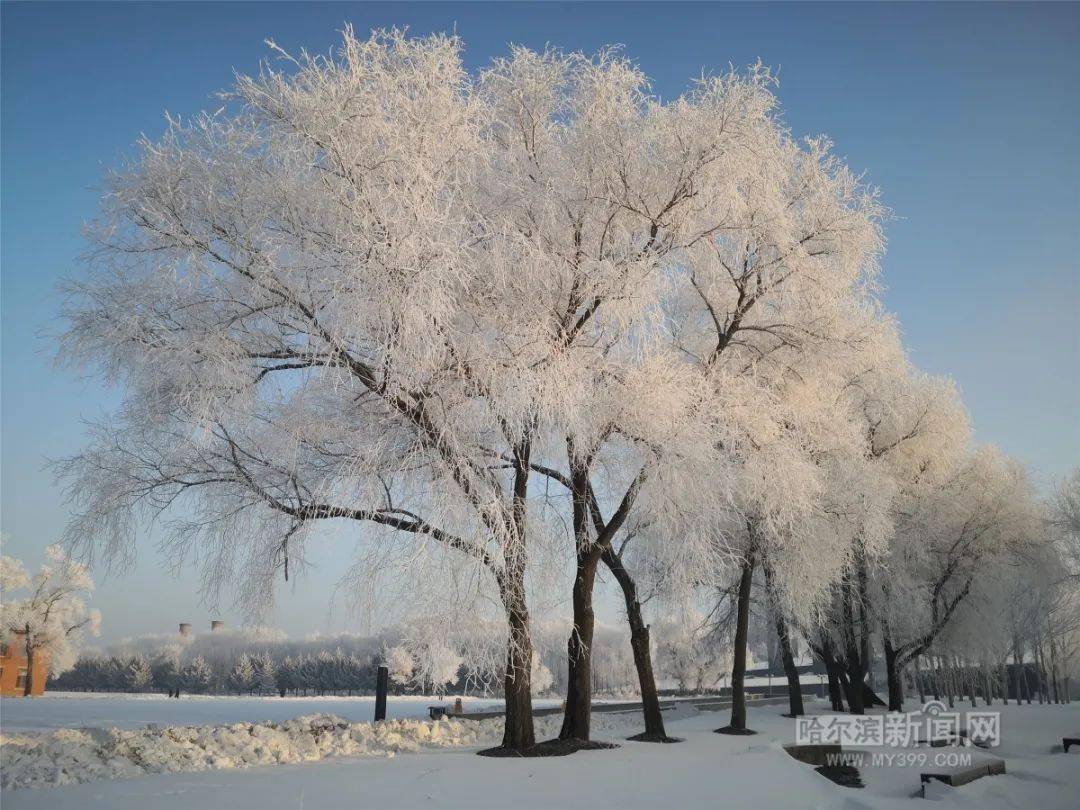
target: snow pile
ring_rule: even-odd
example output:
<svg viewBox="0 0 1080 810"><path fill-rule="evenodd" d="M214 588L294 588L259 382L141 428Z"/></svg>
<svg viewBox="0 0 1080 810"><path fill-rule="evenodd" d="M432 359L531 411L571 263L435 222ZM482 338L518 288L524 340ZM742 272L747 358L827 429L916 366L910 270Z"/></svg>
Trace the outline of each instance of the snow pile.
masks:
<svg viewBox="0 0 1080 810"><path fill-rule="evenodd" d="M351 723L331 714L317 714L282 722L243 722L230 725L149 727L136 730L117 729L65 729L44 733L23 733L0 736L0 784L4 789L75 784L105 779L128 778L145 774L244 768L263 765L305 762L331 757L386 756L425 749L498 744L502 737L503 719L474 721L445 718L433 721L390 720L379 723ZM598 732L638 724L638 714L593 717L593 724ZM561 716L537 718L536 727L538 738L553 736L558 732Z"/></svg>

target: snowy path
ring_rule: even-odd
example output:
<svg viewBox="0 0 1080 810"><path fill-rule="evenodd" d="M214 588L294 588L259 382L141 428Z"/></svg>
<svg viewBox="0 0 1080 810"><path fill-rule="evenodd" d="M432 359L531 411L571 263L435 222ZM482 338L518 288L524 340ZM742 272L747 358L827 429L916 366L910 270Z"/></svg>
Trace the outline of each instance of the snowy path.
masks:
<svg viewBox="0 0 1080 810"><path fill-rule="evenodd" d="M342 759L241 770L152 776L67 787L4 792L4 810L133 810L150 807L162 810L190 810L192 806L225 810L256 807L275 810L438 807L477 810L512 806L524 808L690 808L741 807L910 809L919 780L917 768L865 768L865 790L838 787L789 757L779 747L792 737L791 721L780 716L783 706L751 709L751 725L761 733L744 739L711 734L726 716L709 712L669 723L669 730L687 739L683 744L666 746L624 742L619 750L580 753L563 759L493 760L476 757L470 748L402 755L389 759ZM1080 704L1064 707L1006 707L1002 716L1003 744L994 754L1007 759L1009 772L951 791L938 805L961 808L1022 808L1026 810L1073 810L1080 805L1080 751L1068 755L1048 753L1062 734L1080 727Z"/></svg>

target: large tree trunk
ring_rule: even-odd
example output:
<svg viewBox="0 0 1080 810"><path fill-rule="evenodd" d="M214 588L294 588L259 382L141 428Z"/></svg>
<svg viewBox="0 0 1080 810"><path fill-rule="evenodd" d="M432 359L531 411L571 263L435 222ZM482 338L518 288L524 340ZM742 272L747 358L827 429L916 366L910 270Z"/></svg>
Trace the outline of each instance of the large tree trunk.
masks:
<svg viewBox="0 0 1080 810"><path fill-rule="evenodd" d="M971 708L977 708L976 693L977 681L979 674L979 670L978 666L973 666L967 663L966 659L958 659L958 666L963 674L963 682L967 684ZM985 683L983 687L985 690Z"/></svg>
<svg viewBox="0 0 1080 810"><path fill-rule="evenodd" d="M637 596L636 584L618 556L613 549L607 548L603 554L602 559L619 584L623 592L631 636L631 645L639 681L645 724L645 733L634 738L641 741L668 742L675 740L666 735L651 658L650 630L643 620L641 606Z"/></svg>
<svg viewBox="0 0 1080 810"><path fill-rule="evenodd" d="M854 595L851 581L842 586L842 607L845 624L845 647L844 651L849 711L853 714L864 714L864 682L869 667L870 645L870 630L868 602L868 574L865 553L861 540L856 543L854 559ZM856 619L856 607L859 614Z"/></svg>
<svg viewBox="0 0 1080 810"><path fill-rule="evenodd" d="M849 665L846 673L847 677L844 684L849 713L859 715L865 714L865 709L863 691L864 675L858 666Z"/></svg>
<svg viewBox="0 0 1080 810"><path fill-rule="evenodd" d="M836 664L827 665L827 677L829 696L832 710L839 712L845 711L842 686Z"/></svg>
<svg viewBox="0 0 1080 810"><path fill-rule="evenodd" d="M590 734L591 697L592 684L591 657L595 620L592 599L596 570L603 549L590 542L588 501L589 489L589 474L588 461L578 455L573 442L567 440L567 451L570 467L570 485L572 500L572 519L576 551L576 573L572 591L573 626L567 643L568 663L568 682L563 724L558 738L588 741Z"/></svg>
<svg viewBox="0 0 1080 810"><path fill-rule="evenodd" d="M504 685L505 703L505 724L502 748L519 752L523 752L535 746L535 736L531 698L531 669L533 653L531 635L530 620L525 599L524 571L524 548L508 548L505 554L506 566L502 591L502 600L506 611L509 631Z"/></svg>
<svg viewBox="0 0 1080 810"><path fill-rule="evenodd" d="M1036 678L1039 695L1039 704L1042 705L1047 701L1046 678L1045 673L1045 658L1043 653L1041 635L1042 634L1038 634L1033 648L1036 671Z"/></svg>
<svg viewBox="0 0 1080 810"><path fill-rule="evenodd" d="M955 656L950 653L946 656L946 665L948 694L947 699L948 705L950 709L955 707L955 700L962 698L961 687L959 680L959 674L955 660Z"/></svg>
<svg viewBox="0 0 1080 810"><path fill-rule="evenodd" d="M1063 702L1060 688L1057 657L1057 648L1056 639L1048 615L1047 620L1047 636L1050 653L1050 671L1053 693L1053 699L1055 703L1059 703Z"/></svg>
<svg viewBox="0 0 1080 810"><path fill-rule="evenodd" d="M515 466L512 520L513 532L503 550L504 566L500 592L508 623L506 670L504 678L505 722L502 749L521 753L533 748L536 742L531 699L531 671L533 654L530 621L526 600L525 577L527 558L525 535L528 481L530 468L531 442L525 441L515 448Z"/></svg>
<svg viewBox="0 0 1080 810"><path fill-rule="evenodd" d="M888 710L893 711L903 711L903 688L900 670L898 664L898 654L892 645L890 635L884 634L883 640L888 686Z"/></svg>
<svg viewBox="0 0 1080 810"><path fill-rule="evenodd" d="M789 715L795 718L804 714L804 709L798 670L795 664L790 638L786 622L780 609L778 597L775 591L772 569L767 560L763 557L763 568L774 616L774 622L781 659L787 682L789 701Z"/></svg>
<svg viewBox="0 0 1080 810"><path fill-rule="evenodd" d="M1019 645L1014 635L1012 646L1012 650L1014 662L1013 673L1013 684L1015 692L1015 697L1017 705L1021 705L1022 696L1020 656L1018 652Z"/></svg>
<svg viewBox="0 0 1080 810"><path fill-rule="evenodd" d="M922 673L920 663L921 655L916 655L914 659L914 666L916 682L916 687L919 694L920 706L925 705L926 701L925 687L923 681Z"/></svg>
<svg viewBox="0 0 1080 810"><path fill-rule="evenodd" d="M1028 705L1031 705L1032 700L1030 688L1028 680L1026 667L1023 662L1023 656L1019 642L1014 642L1014 660L1016 675L1018 704L1022 695Z"/></svg>
<svg viewBox="0 0 1080 810"><path fill-rule="evenodd" d="M798 669L795 663L786 622L781 615L777 613L776 620L776 626L782 662L787 682L789 701L789 714L793 717L804 715L804 706Z"/></svg>
<svg viewBox="0 0 1080 810"><path fill-rule="evenodd" d="M822 631L821 658L826 670L831 710L837 712L844 711L843 694L840 675L840 669L832 650L832 644L826 631Z"/></svg>
<svg viewBox="0 0 1080 810"><path fill-rule="evenodd" d="M27 662L27 672L24 684L24 691L23 696L28 697L32 695L34 672L34 649L30 624L28 622L25 628L25 654Z"/></svg>
<svg viewBox="0 0 1080 810"><path fill-rule="evenodd" d="M591 661L595 619L592 601L596 570L600 556L600 549L595 546L579 550L577 557L577 567L572 596L574 623L567 645L568 657L568 683L563 725L559 735L559 739L574 739L586 741L590 738L591 695L592 688Z"/></svg>
<svg viewBox="0 0 1080 810"><path fill-rule="evenodd" d="M509 611L510 638L507 655L507 666L504 683L505 701L505 726L502 748L523 752L535 746L535 738L530 688L532 652L528 613L522 608Z"/></svg>
<svg viewBox="0 0 1080 810"><path fill-rule="evenodd" d="M731 718L729 726L718 731L722 733L730 733L743 734L754 733L747 728L746 700L744 687L747 653L748 629L753 572L755 563L754 557L751 552L743 563L739 586L737 605L737 619L733 653Z"/></svg>

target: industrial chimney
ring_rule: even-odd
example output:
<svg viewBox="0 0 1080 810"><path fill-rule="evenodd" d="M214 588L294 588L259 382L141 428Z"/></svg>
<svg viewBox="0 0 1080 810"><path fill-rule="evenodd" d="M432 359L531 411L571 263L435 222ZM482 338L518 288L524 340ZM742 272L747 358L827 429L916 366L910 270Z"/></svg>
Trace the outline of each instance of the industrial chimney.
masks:
<svg viewBox="0 0 1080 810"><path fill-rule="evenodd" d="M189 623L179 623L179 632L181 636L190 636L192 632L192 625Z"/></svg>
<svg viewBox="0 0 1080 810"><path fill-rule="evenodd" d="M211 620L211 633L219 630L223 630L225 626L225 622L222 620Z"/></svg>

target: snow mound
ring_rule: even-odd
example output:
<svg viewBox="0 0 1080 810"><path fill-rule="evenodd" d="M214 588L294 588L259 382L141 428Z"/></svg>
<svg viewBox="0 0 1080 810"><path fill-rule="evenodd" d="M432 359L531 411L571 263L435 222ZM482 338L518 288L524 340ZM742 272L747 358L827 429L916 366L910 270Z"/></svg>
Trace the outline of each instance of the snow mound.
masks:
<svg viewBox="0 0 1080 810"><path fill-rule="evenodd" d="M105 779L129 778L146 774L245 768L266 765L314 761L330 757L386 757L428 749L499 744L503 730L503 719L476 721L447 718L431 721L409 719L355 724L331 714L315 714L283 722L245 722L227 725L149 727L141 729L64 729L52 732L0 735L0 787L6 789L77 784ZM636 715L593 716L593 725L597 732L623 728L639 723ZM562 721L560 715L536 719L537 739L556 735Z"/></svg>

